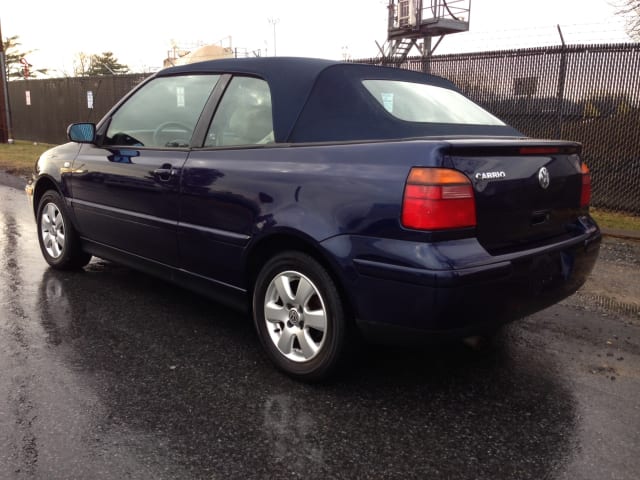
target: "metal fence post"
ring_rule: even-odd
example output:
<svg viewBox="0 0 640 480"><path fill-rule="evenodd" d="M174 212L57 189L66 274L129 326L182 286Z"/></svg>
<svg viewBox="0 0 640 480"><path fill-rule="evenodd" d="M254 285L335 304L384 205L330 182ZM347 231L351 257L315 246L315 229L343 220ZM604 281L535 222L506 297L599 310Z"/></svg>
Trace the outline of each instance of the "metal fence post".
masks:
<svg viewBox="0 0 640 480"><path fill-rule="evenodd" d="M0 24L0 143L6 143L11 138L10 109L8 95L8 87L6 73L4 45L1 28Z"/></svg>
<svg viewBox="0 0 640 480"><path fill-rule="evenodd" d="M566 46L559 23L557 27L562 44L560 56L560 65L558 78L557 95L557 105L556 109L557 115L557 121L555 139L561 139L563 135L564 98L565 84L566 80L567 52Z"/></svg>

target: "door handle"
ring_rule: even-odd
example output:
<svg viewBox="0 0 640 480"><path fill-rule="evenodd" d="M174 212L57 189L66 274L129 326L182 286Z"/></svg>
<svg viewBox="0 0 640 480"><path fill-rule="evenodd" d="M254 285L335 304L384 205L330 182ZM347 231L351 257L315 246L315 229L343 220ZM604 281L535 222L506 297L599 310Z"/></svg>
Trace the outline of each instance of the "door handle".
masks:
<svg viewBox="0 0 640 480"><path fill-rule="evenodd" d="M161 181L165 182L169 181L178 174L178 170L174 168L170 165L163 165L162 167L157 169L153 170L153 175Z"/></svg>

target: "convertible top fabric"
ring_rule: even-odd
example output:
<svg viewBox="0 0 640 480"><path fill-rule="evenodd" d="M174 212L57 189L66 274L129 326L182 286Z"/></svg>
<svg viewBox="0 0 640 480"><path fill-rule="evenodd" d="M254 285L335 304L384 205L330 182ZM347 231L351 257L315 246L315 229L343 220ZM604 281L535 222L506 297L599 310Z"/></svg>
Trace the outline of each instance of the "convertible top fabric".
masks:
<svg viewBox="0 0 640 480"><path fill-rule="evenodd" d="M319 142L410 138L428 136L477 135L522 136L516 130L508 126L467 125L406 122L393 117L378 103L362 84L362 80L369 79L397 80L435 85L458 91L452 83L440 77L401 69L306 58L268 57L262 58L228 59L210 61L169 68L158 72L158 76L199 73L226 73L255 76L266 80L270 85L273 112L274 134L276 142Z"/></svg>

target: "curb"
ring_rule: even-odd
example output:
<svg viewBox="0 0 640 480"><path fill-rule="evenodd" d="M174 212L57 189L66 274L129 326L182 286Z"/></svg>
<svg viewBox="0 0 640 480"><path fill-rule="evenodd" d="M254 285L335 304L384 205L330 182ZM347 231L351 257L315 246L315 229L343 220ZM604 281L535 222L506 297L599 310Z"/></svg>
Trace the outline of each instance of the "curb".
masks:
<svg viewBox="0 0 640 480"><path fill-rule="evenodd" d="M628 240L640 241L640 232L612 229L605 228L601 228L601 233L606 236Z"/></svg>
<svg viewBox="0 0 640 480"><path fill-rule="evenodd" d="M27 179L23 177L11 174L4 171L0 171L0 185L8 186L23 191L27 183ZM602 234L606 236L628 240L640 241L640 232L602 228L601 229Z"/></svg>

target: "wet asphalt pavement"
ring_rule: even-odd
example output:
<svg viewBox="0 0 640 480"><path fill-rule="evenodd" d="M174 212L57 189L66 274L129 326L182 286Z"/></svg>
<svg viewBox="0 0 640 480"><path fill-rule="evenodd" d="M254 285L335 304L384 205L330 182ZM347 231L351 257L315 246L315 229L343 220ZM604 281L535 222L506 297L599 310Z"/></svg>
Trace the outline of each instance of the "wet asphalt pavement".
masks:
<svg viewBox="0 0 640 480"><path fill-rule="evenodd" d="M304 478L389 479L393 478L582 479L638 479L640 470L640 317L634 312L622 314L566 302L508 327L491 345L479 350L456 344L411 351L372 348L355 353L334 382L326 385L303 385L275 372L261 352L249 318L162 281L95 258L83 273L63 273L50 270L40 256L33 219L23 192L0 185L0 479L179 479Z"/></svg>

